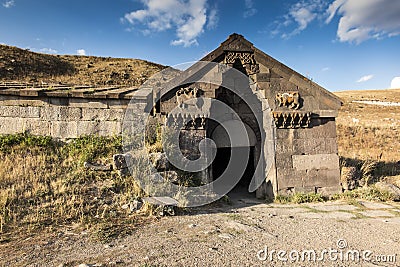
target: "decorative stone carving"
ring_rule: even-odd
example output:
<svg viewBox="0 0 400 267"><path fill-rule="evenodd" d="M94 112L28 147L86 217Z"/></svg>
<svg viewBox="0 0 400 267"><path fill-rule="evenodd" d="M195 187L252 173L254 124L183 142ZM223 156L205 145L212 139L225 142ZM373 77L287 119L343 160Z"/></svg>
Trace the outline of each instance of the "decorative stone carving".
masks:
<svg viewBox="0 0 400 267"><path fill-rule="evenodd" d="M224 63L230 66L233 66L236 62L239 59L241 63L245 68L247 73L250 75L255 74L259 72L259 65L257 64L255 60L254 53L250 52L245 52L227 51L225 54L225 58Z"/></svg>
<svg viewBox="0 0 400 267"><path fill-rule="evenodd" d="M193 88L183 88L179 89L176 93L176 95L178 106L182 106L182 105L185 101L189 99L198 97L198 95L199 89L195 87Z"/></svg>
<svg viewBox="0 0 400 267"><path fill-rule="evenodd" d="M298 92L286 92L284 93L279 93L276 95L276 99L279 107L285 106L291 109L299 109L300 107L300 96Z"/></svg>
<svg viewBox="0 0 400 267"><path fill-rule="evenodd" d="M275 124L277 128L306 128L310 126L311 118L311 113L289 112L273 112L273 116Z"/></svg>

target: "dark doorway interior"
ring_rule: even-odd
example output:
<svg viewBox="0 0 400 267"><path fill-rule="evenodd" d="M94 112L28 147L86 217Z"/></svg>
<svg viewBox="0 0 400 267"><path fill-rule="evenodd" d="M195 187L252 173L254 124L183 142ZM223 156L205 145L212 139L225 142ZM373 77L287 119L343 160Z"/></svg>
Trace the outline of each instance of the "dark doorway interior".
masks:
<svg viewBox="0 0 400 267"><path fill-rule="evenodd" d="M232 153L243 154L243 160L246 160L246 154L245 152L247 148L239 147L228 147L226 148L218 148L217 153L212 166L212 173L214 181L219 178L223 173L227 167ZM254 162L254 147L250 147L250 153L249 158L246 169L239 182L231 191L232 192L248 193L248 188L255 171Z"/></svg>

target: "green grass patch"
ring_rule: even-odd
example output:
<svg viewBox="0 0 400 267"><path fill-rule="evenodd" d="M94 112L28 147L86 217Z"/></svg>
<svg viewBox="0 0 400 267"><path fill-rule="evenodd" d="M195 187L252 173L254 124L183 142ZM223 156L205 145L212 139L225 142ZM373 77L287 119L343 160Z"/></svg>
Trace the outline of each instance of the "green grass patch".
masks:
<svg viewBox="0 0 400 267"><path fill-rule="evenodd" d="M299 204L304 203L323 202L327 200L329 200L320 194L314 193L296 193L292 195L277 195L275 198L275 202L278 203L284 204L288 203L292 203Z"/></svg>

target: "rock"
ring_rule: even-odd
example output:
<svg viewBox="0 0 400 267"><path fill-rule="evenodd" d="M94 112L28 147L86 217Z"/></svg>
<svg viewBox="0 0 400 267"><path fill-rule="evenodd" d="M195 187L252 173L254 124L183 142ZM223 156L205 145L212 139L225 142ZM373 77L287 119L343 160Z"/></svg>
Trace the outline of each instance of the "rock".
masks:
<svg viewBox="0 0 400 267"><path fill-rule="evenodd" d="M187 226L190 228L194 228L198 226L195 224L191 224Z"/></svg>
<svg viewBox="0 0 400 267"><path fill-rule="evenodd" d="M150 153L150 159L153 164L154 165L152 166L158 170L165 170L169 168L169 162L167 158L166 153L156 152L158 153Z"/></svg>
<svg viewBox="0 0 400 267"><path fill-rule="evenodd" d="M117 154L113 155L113 160L115 169L119 170L121 176L125 176L129 174L129 167L133 165L134 163L134 159L132 155L128 153L124 154Z"/></svg>
<svg viewBox="0 0 400 267"><path fill-rule="evenodd" d="M133 164L133 158L131 154L127 153L125 154L117 154L113 155L113 159L114 165L117 170L119 170L127 168Z"/></svg>
<svg viewBox="0 0 400 267"><path fill-rule="evenodd" d="M95 164L87 162L84 162L84 166L87 170L88 169L96 171L111 171L112 169L112 165L105 165Z"/></svg>
<svg viewBox="0 0 400 267"><path fill-rule="evenodd" d="M359 180L361 179L361 174L359 170L355 167L342 167L341 172L341 180L342 188L345 190L352 190L356 188L359 184Z"/></svg>
<svg viewBox="0 0 400 267"><path fill-rule="evenodd" d="M129 208L131 212L138 210L140 210L143 205L143 203L142 202L137 200L133 200L129 205Z"/></svg>
<svg viewBox="0 0 400 267"><path fill-rule="evenodd" d="M374 185L378 188L378 189L389 192L393 197L393 200L396 201L400 201L400 188L393 184L385 182L379 182Z"/></svg>
<svg viewBox="0 0 400 267"><path fill-rule="evenodd" d="M234 236L228 233L224 233L217 236L220 238L225 239L232 239Z"/></svg>

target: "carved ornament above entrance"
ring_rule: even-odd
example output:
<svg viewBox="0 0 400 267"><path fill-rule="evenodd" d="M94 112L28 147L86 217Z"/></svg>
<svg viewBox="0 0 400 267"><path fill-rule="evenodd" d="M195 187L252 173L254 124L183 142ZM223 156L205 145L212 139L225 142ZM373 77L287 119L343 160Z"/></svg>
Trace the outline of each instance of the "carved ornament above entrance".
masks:
<svg viewBox="0 0 400 267"><path fill-rule="evenodd" d="M259 73L259 66L256 61L253 52L233 51L226 51L225 54L224 64L225 64L232 67L240 61L241 64L248 74L250 75L254 74Z"/></svg>

